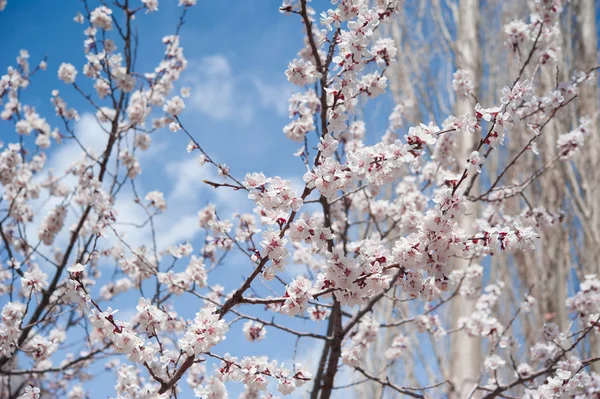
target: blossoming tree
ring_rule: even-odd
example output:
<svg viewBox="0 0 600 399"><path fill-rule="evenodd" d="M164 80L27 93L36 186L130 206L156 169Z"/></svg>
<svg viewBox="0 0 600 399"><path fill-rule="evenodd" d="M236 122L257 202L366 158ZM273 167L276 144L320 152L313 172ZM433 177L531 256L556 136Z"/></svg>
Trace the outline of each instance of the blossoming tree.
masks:
<svg viewBox="0 0 600 399"><path fill-rule="evenodd" d="M515 70L489 104L480 104L474 68L462 64L450 82L460 103L456 115L432 115L442 120L403 126L417 105L397 100L382 136L369 143L363 115L372 100L385 93L398 53L394 40L381 35L405 5L400 0L334 0L331 9L314 11L307 0L284 1L280 8L282 17L301 21L306 41L284 74L297 90L289 100L289 123L282 129L286 137L298 143L298 152L289 155L305 185L297 192L289 180L252 170L238 171L217 162L182 115L190 89L174 90L187 63L178 36L188 12L194 12L197 0L179 0L181 16L173 35L163 38L164 55L153 71L136 71L138 40L134 23L149 13L158 12L158 0L118 0L111 4L85 2L74 22L85 25L83 68L64 62L56 70L64 86L52 91L56 126L22 99L22 94L48 71L45 59L33 65L24 49L0 80L4 142L0 156L0 228L1 246L0 292L3 302L0 326L0 394L6 398L97 397L85 388L99 363L112 373L113 398L169 398L194 394L203 398L226 398L235 381L243 384L242 398L285 396L335 398L363 383L377 384L388 397L438 398L450 395L473 398L527 397L531 398L590 397L600 396L600 376L590 371L600 356L588 347L600 330L600 280L590 274L561 306L571 316L568 327L540 320L531 338L524 329L539 311L532 285L511 307L505 301L507 281L489 277L524 251L535 251L540 229L557 228L557 209L546 209L528 199L528 190L551 169L573 162L595 131L594 119L583 117L552 142L552 154L540 168L515 168L539 152L537 147L556 118L576 105L581 89L594 83L596 64L588 65L549 88L543 77L560 59L562 0L532 0L531 14L504 26L505 49ZM207 233L199 247L187 242L168 248L158 248L155 240L135 248L122 233L116 199L128 188L147 217L139 227L155 233L154 219L169 207L162 191L141 192L135 184L142 168L139 154L151 148L153 136L166 130L187 137L189 157L198 157L202 168L214 168L223 180L204 182L216 190L244 192L255 208L253 213L238 213L227 220L213 203L198 211L198 224ZM107 139L99 154L80 144L82 153L65 170L53 171L46 166L48 154L68 140L80 143L74 125L83 107L91 108ZM461 351L452 336L467 335L482 354L477 375L467 388L456 386L456 369L439 360L439 351ZM294 337L297 347L280 345L281 357L251 356L224 340L236 328L251 342L267 340L276 332ZM216 267L226 268L231 253L239 254L247 265L240 283L226 289L209 275ZM385 337L390 337L381 364L365 366L366 353ZM116 304L125 295L136 297L136 313L130 318L120 318ZM298 342L310 341L319 350L316 358L295 362ZM471 304L459 319L444 316L453 303ZM67 89L79 94L82 102L74 108L60 96ZM487 166L495 153L507 154L499 169ZM285 269L299 264L306 270L289 279ZM191 321L182 316L183 305L197 309ZM505 152L506 144L523 143L516 152ZM39 212L41 202L53 204L45 214ZM392 311L385 316L375 310L384 305ZM422 364L408 364L419 351ZM504 264L489 259L501 253Z"/></svg>

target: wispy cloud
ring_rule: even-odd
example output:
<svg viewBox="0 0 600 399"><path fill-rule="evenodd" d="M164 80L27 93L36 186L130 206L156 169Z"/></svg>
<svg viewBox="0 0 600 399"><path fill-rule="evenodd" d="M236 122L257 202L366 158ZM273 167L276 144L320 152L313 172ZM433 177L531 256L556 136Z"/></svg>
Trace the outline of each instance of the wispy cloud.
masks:
<svg viewBox="0 0 600 399"><path fill-rule="evenodd" d="M292 92L292 88L290 84L282 80L278 83L269 83L255 76L252 80L262 108L274 109L278 115L283 116L288 115L288 100Z"/></svg>
<svg viewBox="0 0 600 399"><path fill-rule="evenodd" d="M200 166L197 162L195 158L191 155L186 159L181 160L177 159L167 163L164 168L169 179L173 182L173 186L169 194L168 199L169 203L181 203L184 207L191 202L196 203L201 193L206 186L203 180L213 180L217 177L211 170L211 165Z"/></svg>
<svg viewBox="0 0 600 399"><path fill-rule="evenodd" d="M163 191L168 205L166 212L155 217L155 224L156 238L159 249L164 249L170 246L194 239L200 232L197 215L198 211L209 203L214 203L217 207L219 214L222 218L229 218L232 213L251 209L251 203L246 198L243 192L234 192L227 188L215 189L205 183L203 180L222 181L222 177L217 175L211 165L200 166L191 154L182 160L178 157L160 161L160 164L151 165L153 171L163 168L166 179L161 180L166 183L157 187L153 184L152 189L158 189ZM127 218L127 222L139 224L145 221L146 215L139 205L135 204L131 195L125 195L118 200L115 206L120 218ZM146 225L143 229L124 226L120 231L126 232L127 240L138 245L149 242L151 238L151 227ZM156 176L157 172L152 175Z"/></svg>
<svg viewBox="0 0 600 399"><path fill-rule="evenodd" d="M191 85L192 89L191 103L196 108L208 116L215 119L220 120L228 118L235 115L243 120L249 120L253 112L250 106L243 101L236 91L236 80L228 60L223 55L216 55L212 56L206 56L196 63L193 62L186 75L187 83Z"/></svg>
<svg viewBox="0 0 600 399"><path fill-rule="evenodd" d="M75 131L78 142L73 140L67 141L53 151L48 163L48 167L57 173L61 173L69 167L75 161L81 159L84 153L84 149L99 154L105 146L108 140L108 134L102 128L93 115L89 113L84 113L75 125Z"/></svg>
<svg viewBox="0 0 600 399"><path fill-rule="evenodd" d="M189 102L192 110L198 110L213 119L218 120L231 119L239 123L245 124L251 121L257 112L262 109L274 111L277 115L284 116L287 112L287 100L292 91L290 86L282 77L270 83L255 75L234 71L228 59L224 55L219 54L206 56L195 62L191 61L184 78L185 83L191 87L192 93Z"/></svg>
<svg viewBox="0 0 600 399"><path fill-rule="evenodd" d="M137 153L144 170L136 180L137 192L143 200L148 191L159 190L163 192L168 205L166 212L154 217L155 235L159 250L189 240L193 240L200 232L196 213L210 202L215 203L221 217L228 218L236 211L252 209L251 204L245 197L244 193L234 193L229 189L216 190L202 181L206 180L222 181L222 177L218 176L211 165L199 166L195 154L188 154L180 149L173 151L168 144L170 133L162 136L158 134L153 136L153 144L148 151ZM108 137L92 114L84 113L74 127L78 142L71 140L58 145L49 152L48 166L59 177L75 161L84 157L84 149L90 153L100 154L105 147ZM130 186L125 184L114 204L117 215L117 223L114 227L120 238L133 248L152 242L152 232L147 213L135 200L135 196ZM32 203L37 216L32 224L28 226L28 235L36 236L40 224L50 210L61 203L62 199L55 197L48 199L42 198ZM63 248L69 240L69 227L77 222L74 212L69 212L64 228L57 237L54 246ZM107 246L115 244L120 240L110 229L103 240ZM78 179L70 175L61 181L74 189ZM39 180L43 179L46 175L40 175ZM42 249L44 253L49 251Z"/></svg>
<svg viewBox="0 0 600 399"><path fill-rule="evenodd" d="M46 163L48 172L52 171L55 176L61 177L72 164L85 156L84 150L90 153L100 154L108 139L108 135L98 123L92 114L84 113L74 127L77 140L66 140L61 144L55 144L51 149ZM25 226L28 237L38 237L39 228L45 218L53 208L63 203L63 199L58 197L48 197L44 191L41 197L31 202L35 216L32 223ZM64 248L70 237L70 227L77 222L74 212L68 212L65 222L65 226L55 239L52 248ZM61 183L73 189L77 183L76 177L68 175L61 179ZM48 248L41 246L38 251L51 258L53 252ZM47 173L40 173L33 178L39 182L46 178ZM52 266L48 263L42 262L42 267L51 270Z"/></svg>
<svg viewBox="0 0 600 399"><path fill-rule="evenodd" d="M197 217L197 212L209 199L209 194L202 180L214 178L208 168L200 166L190 154L189 159L182 160L178 158L167 160L161 159L153 164L146 161L145 168L152 170L153 184L149 187L153 190L159 190L164 193L167 204L166 213L158 215L154 218L155 236L159 250L164 249L172 245L191 240L199 233L199 227ZM128 225L132 224L142 224L147 218L145 211L134 202L134 198L130 193L120 197L115 204L115 208L118 214L118 221L128 223L119 227L118 231L125 234L127 242L132 246L147 244L152 238L152 227L148 224L141 228ZM164 166L164 172L166 179L155 179L160 173L161 166ZM138 192L141 197L145 196L146 192ZM157 185L157 181L161 181L163 184Z"/></svg>

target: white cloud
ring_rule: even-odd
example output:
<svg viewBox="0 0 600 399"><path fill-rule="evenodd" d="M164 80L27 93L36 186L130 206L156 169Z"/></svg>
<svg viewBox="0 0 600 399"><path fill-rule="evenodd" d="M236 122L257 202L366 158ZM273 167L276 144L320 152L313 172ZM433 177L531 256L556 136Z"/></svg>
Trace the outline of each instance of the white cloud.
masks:
<svg viewBox="0 0 600 399"><path fill-rule="evenodd" d="M240 117L244 120L248 120L251 118L253 111L249 106L241 103L240 98L236 92L236 80L233 75L231 67L227 59L223 55L205 56L196 64L192 66L186 75L187 80L192 87L192 94L190 98L192 105L210 117L219 120L225 119L234 115Z"/></svg>
<svg viewBox="0 0 600 399"><path fill-rule="evenodd" d="M59 177L76 161L83 158L84 150L98 154L103 150L108 139L108 135L98 123L93 115L85 112L74 126L74 132L79 142L72 139L63 141L62 144L54 144L48 153L48 159L46 163L46 170L53 172L55 176ZM44 190L42 196L38 199L31 202L35 215L32 223L25 226L28 236L37 239L39 227L44 219L52 209L62 203L63 199L55 197L48 198ZM57 236L51 248L41 246L39 251L52 259L52 248L65 248L70 236L70 227L77 222L75 214L69 210L65 222L65 226ZM67 175L60 182L70 187L74 187L78 180L73 175ZM45 179L47 173L40 173L33 178L39 182ZM43 269L52 270L53 266L46 262L40 262Z"/></svg>
<svg viewBox="0 0 600 399"><path fill-rule="evenodd" d="M221 177L216 175L211 165L199 166L194 156L189 155L183 161L178 158L166 162L163 168L167 176L166 180L171 185L167 187L151 187L152 190L157 189L163 190L167 204L167 209L165 213L154 218L157 244L160 250L165 249L172 245L193 240L200 231L198 223L197 212L210 202L215 203L220 216L224 218L229 218L234 211L250 210L249 206L250 202L246 199L245 192L233 192L228 188L215 189L203 182L203 180L222 181ZM132 194L119 197L115 205L118 215L118 220L122 222L141 224L148 218L140 206L134 203ZM126 234L127 241L132 247L145 243L151 242L151 226L147 225L142 228L120 224L118 231ZM146 192L138 192L141 197L145 196Z"/></svg>
<svg viewBox="0 0 600 399"><path fill-rule="evenodd" d="M213 180L217 177L211 171L212 165L199 166L195 158L190 155L188 159L172 161L166 164L164 168L171 181L175 182L168 198L168 203L179 202L188 203L195 202L201 191L206 185L202 180Z"/></svg>
<svg viewBox="0 0 600 399"><path fill-rule="evenodd" d="M292 93L292 87L287 82L283 83L268 83L256 77L252 81L262 108L274 109L279 116L286 116L288 113L288 100Z"/></svg>
<svg viewBox="0 0 600 399"><path fill-rule="evenodd" d="M137 247L143 244L147 245L151 240L151 227L149 224L142 227L134 226L143 224L147 218L147 214L140 205L135 203L133 194L129 192L123 192L115 202L114 207L117 213L117 224L114 226L119 235L127 244L133 248ZM112 245L116 243L117 237L111 231L107 231L109 241Z"/></svg>
<svg viewBox="0 0 600 399"><path fill-rule="evenodd" d="M199 231L197 213L206 197L203 180L212 178L208 168L199 166L193 157L189 156L188 159L181 160L177 158L166 162L164 165L158 164L166 161L162 158L152 166L150 159L144 166L149 169L163 168L169 178L164 180L168 185L156 185L157 179L153 179L151 187L146 191L137 191L142 198L150 191L159 189L164 192L167 203L167 211L154 217L154 225L158 249L161 250L182 242L192 240ZM133 224L140 225L148 219L144 209L134 202L134 196L130 193L122 193L115 204L118 222L126 224L119 224L117 230L129 245L133 247L152 242L152 226L148 223L142 228L130 225Z"/></svg>
<svg viewBox="0 0 600 399"><path fill-rule="evenodd" d="M62 173L75 161L82 158L84 151L92 151L99 155L104 148L108 140L108 135L102 128L92 114L88 113L84 113L75 125L75 134L79 142L72 139L64 141L62 145L57 146L54 151L51 151L49 160L47 166L56 173Z"/></svg>
<svg viewBox="0 0 600 399"><path fill-rule="evenodd" d="M136 179L138 193L143 199L149 190L163 190L169 206L166 214L155 217L155 227L159 249L163 249L173 244L192 239L198 233L197 211L207 202L207 186L201 180L206 179L216 179L210 172L210 166L200 167L192 156L187 156L182 162L179 152L170 152L167 147L166 140L155 140L149 151L137 153L144 172ZM83 149L100 154L105 148L108 136L91 113L84 113L74 127L79 143L74 140L64 140L62 144L55 145L48 153L47 165L56 176L60 176L77 160L84 156ZM135 197L128 183L121 190L115 201L114 208L117 213L117 224L114 226L120 237L132 248L152 242L152 232L150 224L139 227L134 225L140 225L147 221L147 215L144 209L134 201ZM29 236L36 237L39 226L51 209L62 203L62 199L42 197L32 203L36 216L33 223L27 226ZM69 227L78 222L75 212L69 211L63 229L56 238L53 247L64 248L70 238ZM103 241L103 247L117 244L118 239L109 228ZM68 175L61 181L72 188L78 183L75 176ZM169 179L157 179L156 174L164 167ZM42 247L41 252L50 256L49 248ZM42 181L46 176L44 172L35 178Z"/></svg>
<svg viewBox="0 0 600 399"><path fill-rule="evenodd" d="M160 236L160 243L164 248L193 239L197 235L200 230L198 222L197 211L195 211L181 217L177 218L175 223L169 223L167 228Z"/></svg>
<svg viewBox="0 0 600 399"><path fill-rule="evenodd" d="M216 120L222 120L233 118L236 122L247 123L252 120L258 109L274 110L277 115L283 116L287 114L287 101L292 91L290 86L285 80L279 79L280 83L268 83L256 76L244 74L240 75L235 73L228 59L220 54L204 57L196 62L191 62L185 75L184 80L187 85L191 86L192 92L189 103L188 111L196 109Z"/></svg>
<svg viewBox="0 0 600 399"><path fill-rule="evenodd" d="M222 177L218 176L212 165L199 166L195 154L187 154L183 150L169 148L166 135L154 135L152 145L148 151L138 153L138 159L142 166L143 172L136 180L137 191L142 200L149 191L158 190L163 191L168 205L166 213L155 216L154 221L157 243L160 250L187 240L193 240L200 232L196 213L209 202L216 203L221 218L229 218L233 212L251 211L252 203L248 201L244 192L233 192L228 188L213 189L202 180L222 181ZM62 144L54 146L48 153L49 158L47 164L56 176L60 176L77 160L84 156L83 149L100 155L107 144L108 136L92 114L84 113L74 127L79 143L74 140L64 140ZM147 220L147 215L144 209L136 202L131 187L128 183L121 190L115 201L114 208L117 214L117 223L114 228L126 243L133 248L143 244L148 246L152 241L152 231L149 223L140 228ZM44 197L32 203L36 216L33 223L27 227L28 235L36 237L39 226L50 210L61 203L63 199L52 197L48 199ZM69 211L65 223L65 227L57 237L53 247L64 247L70 238L69 227L78 222L74 212ZM215 74L215 70L230 71L226 60L217 58L211 64L209 72ZM116 244L119 240L109 228L103 241L104 248ZM61 181L72 188L78 183L74 176L68 175ZM52 253L50 248L39 249L48 256ZM45 178L45 173L36 178L40 180ZM159 178L162 173L165 178Z"/></svg>

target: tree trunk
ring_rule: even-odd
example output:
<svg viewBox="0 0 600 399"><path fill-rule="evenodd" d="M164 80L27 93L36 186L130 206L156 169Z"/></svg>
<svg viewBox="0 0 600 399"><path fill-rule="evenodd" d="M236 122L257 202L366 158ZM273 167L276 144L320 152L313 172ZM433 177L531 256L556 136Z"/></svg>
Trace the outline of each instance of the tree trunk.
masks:
<svg viewBox="0 0 600 399"><path fill-rule="evenodd" d="M471 388L477 381L480 370L481 360L481 350L478 339L468 336L463 330L452 335L449 373L453 388L450 398L466 398ZM478 34L479 0L460 0L457 25L457 35L455 43L456 63L457 68L470 70L473 76L476 88L480 73L480 58L478 40ZM475 309L475 302L464 297L458 295L453 302L452 310L453 326L456 326L458 320L472 313ZM459 134L458 139L458 154L459 166L462 167L475 147L478 137L467 134ZM466 211L459 221L460 226L467 229L475 225L474 220L476 215L474 203L467 203ZM473 113L474 103L472 99L457 98L454 109L457 116L467 113ZM468 260L457 260L456 267L465 269L469 264ZM467 234L472 233L467 230Z"/></svg>
<svg viewBox="0 0 600 399"><path fill-rule="evenodd" d="M600 165L600 147L596 139L589 136L585 148L578 163L578 168L587 194L586 207L590 214L590 224L586 232L584 241L583 274L600 274L600 251L597 244L600 233L600 204L598 200L598 189L600 185L600 173L598 169ZM575 6L576 17L575 30L578 34L575 46L575 66L577 70L586 71L598 64L597 50L596 11L594 0L579 0ZM598 105L598 85L583 84L580 88L577 113L579 117L590 117L592 121L591 131L593 136L597 131L599 110ZM590 350L593 355L600 354L600 339L593 334L590 338ZM593 372L600 372L600 365L596 363L592 365Z"/></svg>

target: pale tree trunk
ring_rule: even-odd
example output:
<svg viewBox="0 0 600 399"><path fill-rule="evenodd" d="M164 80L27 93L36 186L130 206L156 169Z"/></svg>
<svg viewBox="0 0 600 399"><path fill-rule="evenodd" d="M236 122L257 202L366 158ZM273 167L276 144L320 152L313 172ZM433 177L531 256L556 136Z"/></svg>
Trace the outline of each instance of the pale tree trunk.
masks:
<svg viewBox="0 0 600 399"><path fill-rule="evenodd" d="M565 225L541 233L542 262L538 266L538 275L543 283L541 293L542 299L541 303L543 311L547 320L554 322L563 330L568 327L568 315L565 308L565 304L567 292L568 272L570 268L569 258L565 256L568 252L569 240L569 232ZM534 198L535 203L543 204L550 211L560 210L564 208L566 186L558 169L554 169L541 176L539 185L538 198ZM568 123L564 123L565 113L559 113L545 126L542 138L542 161L538 166L546 164L555 157L557 151L556 144L559 135L568 129ZM565 65L557 65L550 67L544 67L541 76L542 90L541 95L546 95L554 90L557 85L556 79L563 80L565 74Z"/></svg>
<svg viewBox="0 0 600 399"><path fill-rule="evenodd" d="M567 131L578 124L577 117L588 116L593 120L590 137L586 140L586 145L573 163L565 162L560 164L559 168L544 176L540 181L540 193L543 193L542 202L551 210L564 208L568 199L575 215L569 214L568 223L581 223L583 235L583 250L579 252L579 266L571 255L572 251L581 246L578 237L565 228L553 229L545 233L542 240L543 258L541 265L540 275L546 284L542 286L542 309L550 319L558 324L563 329L568 326L568 317L564 305L568 290L569 272L574 266L580 275L598 272L598 263L600 259L598 227L600 220L600 211L597 199L600 175L598 171L599 149L597 141L593 137L596 131L598 107L597 86L584 84L580 88L575 114L570 121L564 112L549 123L544 134L544 153L547 160L555 154L558 135ZM555 79L566 80L571 76L569 71L578 70L586 71L597 64L597 42L595 20L595 6L593 0L578 0L567 12L564 49L574 62L570 65L562 64L553 69L546 68L541 77L545 94L554 89L557 83Z"/></svg>
<svg viewBox="0 0 600 399"><path fill-rule="evenodd" d="M371 347L366 357L364 366L366 370L378 376L382 371L386 370L386 365L388 361L385 357L385 352L391 345L394 337L392 329L387 328L380 332L380 335L377 341ZM367 382L356 386L355 393L355 398L382 398L384 393L384 385L372 381ZM391 301L381 301L373 310L374 317L380 320L392 320L392 312L394 303ZM393 369L385 372L390 378L394 377ZM410 372L404 366L405 372ZM404 361L401 365L405 366Z"/></svg>
<svg viewBox="0 0 600 399"><path fill-rule="evenodd" d="M588 137L585 150L578 160L578 167L582 189L573 194L579 197L573 202L578 200L584 204L585 209L580 210L584 219L584 247L582 253L582 274L600 274L600 202L598 198L600 186L600 146L597 139L599 110L598 105L598 85L584 84L580 89L577 110L578 117L590 117L592 121L591 128L591 137ZM596 15L595 0L579 0L575 5L576 16L575 20L577 36L575 46L575 69L585 71L598 64L597 48ZM590 348L591 354L596 355L600 354L600 339L593 334L590 338ZM600 364L594 363L591 368L596 372L600 372ZM584 194L588 198L581 198L580 192ZM579 186L575 186L573 191L578 190ZM572 170L569 175L573 176Z"/></svg>
<svg viewBox="0 0 600 399"><path fill-rule="evenodd" d="M565 304L567 296L570 266L569 247L569 231L566 224L547 231L541 234L542 238L542 261L538 266L538 271L537 275L542 281L541 287L542 308L545 320L556 323L563 332L568 326L569 320ZM564 183L558 171L545 175L546 180L543 185L545 201L539 201L547 204L547 209L560 209L565 200L564 191Z"/></svg>
<svg viewBox="0 0 600 399"><path fill-rule="evenodd" d="M451 398L466 398L470 389L477 381L480 370L481 360L481 348L478 339L470 337L463 330L452 335L449 373L453 389L450 395ZM457 35L455 43L456 64L457 68L470 70L473 75L476 85L480 75L480 59L478 39L479 0L460 0L456 27ZM458 295L453 302L452 310L453 326L455 326L460 318L470 315L475 309L475 302ZM479 138L474 135L460 134L458 138L458 151L457 158L461 166L465 163ZM460 226L465 229L466 234L473 233L467 229L475 225L476 207L475 203L467 203L466 212L459 222ZM457 98L454 111L457 116L467 113L473 113L474 100ZM469 261L459 259L456 264L457 268L465 268L469 265Z"/></svg>
<svg viewBox="0 0 600 399"><path fill-rule="evenodd" d="M597 138L598 116L598 85L585 84L580 87L579 98L577 105L578 117L590 117L592 121L591 135L586 142L586 147L578 166L579 171L582 175L582 182L588 195L586 209L589 213L592 231L586 235L585 254L583 268L585 273L600 273L600 258L598 249L598 230L600 226L600 202L598 198L600 191L600 172L598 168L600 164L600 150ZM575 3L577 40L575 46L575 69L585 71L598 64L597 48L596 13L594 0L580 0ZM590 235L596 235L595 239Z"/></svg>

